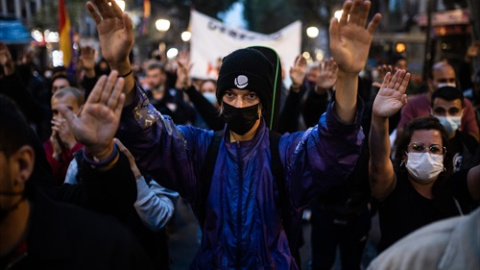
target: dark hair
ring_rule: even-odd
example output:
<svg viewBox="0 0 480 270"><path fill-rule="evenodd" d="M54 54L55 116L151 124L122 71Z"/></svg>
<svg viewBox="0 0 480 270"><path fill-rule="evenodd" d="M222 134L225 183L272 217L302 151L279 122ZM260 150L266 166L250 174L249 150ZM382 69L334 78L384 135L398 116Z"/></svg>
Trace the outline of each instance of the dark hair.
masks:
<svg viewBox="0 0 480 270"><path fill-rule="evenodd" d="M407 58L404 56L400 54L395 54L391 56L390 61L390 65L394 66L397 62L401 60L406 60L407 62Z"/></svg>
<svg viewBox="0 0 480 270"><path fill-rule="evenodd" d="M69 83L71 87L76 87L77 85L76 83L70 76L62 74L57 74L59 75L54 76L51 81L51 85L53 85L54 81L61 78L66 79Z"/></svg>
<svg viewBox="0 0 480 270"><path fill-rule="evenodd" d="M157 61L153 61L148 64L147 68L148 72L150 70L159 69L162 73L166 73L166 72L165 68L163 64Z"/></svg>
<svg viewBox="0 0 480 270"><path fill-rule="evenodd" d="M404 155L407 151L408 146L410 142L414 132L418 130L436 130L440 131L442 141L442 145L446 148L449 143L448 134L443 126L436 117L431 116L427 116L414 119L411 121L405 124L402 132L398 134L396 142L397 148L395 154L394 162L393 162L396 169L400 169L402 163ZM446 176L452 173L453 169L452 158L451 153L447 152L444 157L443 165L446 170Z"/></svg>
<svg viewBox="0 0 480 270"><path fill-rule="evenodd" d="M24 116L20 111L14 101L9 98L5 96L0 94L0 151L3 151L7 157L16 151L21 147L30 143L30 129Z"/></svg>
<svg viewBox="0 0 480 270"><path fill-rule="evenodd" d="M431 107L433 108L434 101L436 98L440 98L445 100L448 101L453 101L459 99L460 99L463 108L464 106L464 97L462 92L456 88L454 87L449 86L445 86L440 88L433 92L431 99Z"/></svg>

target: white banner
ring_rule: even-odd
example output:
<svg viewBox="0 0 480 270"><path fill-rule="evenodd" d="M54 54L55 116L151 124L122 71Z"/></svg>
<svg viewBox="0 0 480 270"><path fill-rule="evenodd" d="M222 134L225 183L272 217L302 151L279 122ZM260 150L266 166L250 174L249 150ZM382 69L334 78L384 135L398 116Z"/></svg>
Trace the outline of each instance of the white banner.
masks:
<svg viewBox="0 0 480 270"><path fill-rule="evenodd" d="M267 35L227 26L219 21L193 10L191 14L190 26L192 35L191 38L191 62L193 65L190 75L194 78L211 78L216 79L218 74L218 62L227 55L237 49L258 45L263 46L270 47L276 50L281 59L283 68L287 75L289 69L293 64L295 57L301 53L301 25L300 21L296 21L275 33Z"/></svg>

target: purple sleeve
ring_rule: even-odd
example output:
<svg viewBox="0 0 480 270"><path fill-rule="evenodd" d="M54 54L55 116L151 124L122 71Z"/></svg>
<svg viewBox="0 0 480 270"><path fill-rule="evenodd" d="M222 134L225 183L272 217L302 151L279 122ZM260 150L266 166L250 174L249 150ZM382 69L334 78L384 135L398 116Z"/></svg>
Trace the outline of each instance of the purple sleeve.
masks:
<svg viewBox="0 0 480 270"><path fill-rule="evenodd" d="M363 102L359 98L357 104L357 115L353 124L343 124L338 120L333 111L334 102L330 103L325 114L322 115L317 125L305 131L283 136L280 143L280 153L282 153L282 162L284 162L287 185L289 190L292 206L297 209L307 206L315 196L324 192L334 185L341 183L353 170L359 157L364 138L363 131L360 126L363 110Z"/></svg>
<svg viewBox="0 0 480 270"><path fill-rule="evenodd" d="M208 131L189 126L176 126L170 117L162 115L149 103L148 99L142 90L137 85L136 96L131 105L124 107L119 128L116 135L132 153L135 157L138 166L146 171L164 187L177 191L186 199L194 199L199 190L197 178L209 145L213 135L213 131Z"/></svg>

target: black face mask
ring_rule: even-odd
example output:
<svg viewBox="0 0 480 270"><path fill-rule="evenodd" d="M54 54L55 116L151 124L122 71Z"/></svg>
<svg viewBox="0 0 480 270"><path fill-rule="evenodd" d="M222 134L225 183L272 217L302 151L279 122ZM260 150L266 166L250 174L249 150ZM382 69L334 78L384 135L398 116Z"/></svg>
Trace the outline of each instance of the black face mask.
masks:
<svg viewBox="0 0 480 270"><path fill-rule="evenodd" d="M233 106L229 105L224 102L223 105L223 111L222 116L227 125L230 130L240 135L244 135L247 132L252 129L256 122L259 118L258 111L258 104L249 107L243 108L237 108Z"/></svg>
<svg viewBox="0 0 480 270"><path fill-rule="evenodd" d="M17 202L13 205L6 209L4 209L0 208L0 223L2 223L9 213L16 209L25 198L23 192L18 192L13 193L7 192L2 192L1 191L0 196L17 196L22 195L22 198Z"/></svg>

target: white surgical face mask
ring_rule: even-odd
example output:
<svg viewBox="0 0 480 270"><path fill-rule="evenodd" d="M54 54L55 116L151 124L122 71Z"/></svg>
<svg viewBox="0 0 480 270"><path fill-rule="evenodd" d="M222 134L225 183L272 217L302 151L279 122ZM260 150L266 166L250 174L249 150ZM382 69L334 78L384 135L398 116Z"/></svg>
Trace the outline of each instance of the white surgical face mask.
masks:
<svg viewBox="0 0 480 270"><path fill-rule="evenodd" d="M461 116L435 116L444 127L446 130L449 136L450 136L460 127L461 123Z"/></svg>
<svg viewBox="0 0 480 270"><path fill-rule="evenodd" d="M414 180L422 184L426 184L430 183L442 172L444 168L443 163L443 155L430 154L429 152L419 153L409 152L411 153L407 153L408 157L406 167L408 171Z"/></svg>
<svg viewBox="0 0 480 270"><path fill-rule="evenodd" d="M442 87L446 87L447 86L456 88L454 87L456 87L456 83L438 83L437 88L438 89Z"/></svg>
<svg viewBox="0 0 480 270"><path fill-rule="evenodd" d="M212 92L206 92L202 94L204 95L203 96L213 105L214 105L217 100L216 98L216 94Z"/></svg>

